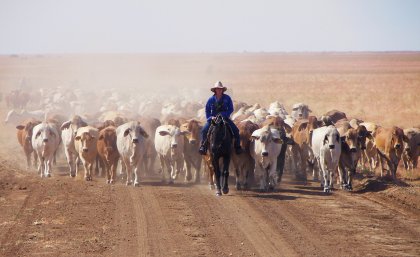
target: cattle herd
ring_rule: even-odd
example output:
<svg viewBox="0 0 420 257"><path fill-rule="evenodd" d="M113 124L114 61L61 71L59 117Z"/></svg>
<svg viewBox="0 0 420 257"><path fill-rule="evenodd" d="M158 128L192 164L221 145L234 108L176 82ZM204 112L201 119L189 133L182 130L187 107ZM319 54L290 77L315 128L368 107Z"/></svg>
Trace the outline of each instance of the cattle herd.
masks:
<svg viewBox="0 0 420 257"><path fill-rule="evenodd" d="M120 179L128 185L140 186L140 174L147 176L155 173L155 162L159 161L162 180L172 184L181 173L185 173L185 181L200 182L201 170L207 170L209 185L214 188L213 164L210 155L199 156L200 129L205 121L204 101L197 101L197 95L186 94L182 97L176 96L161 97L157 95L143 95L135 90L122 92L115 89L104 90L99 95L86 90L57 88L48 90L42 89L36 91L14 90L5 96L8 112L5 122L16 126L18 140L26 157L28 170L32 168L32 161L42 177L51 177L58 151L64 151L70 177L75 177L82 163L85 180L92 180L96 170L98 177L104 176L110 185ZM318 117L312 115L308 105L301 103L294 104L289 115L284 105L277 101L266 107L256 104L250 105L243 102L234 102L234 112L231 118L240 130L241 145L245 152L237 155L233 152L231 158L231 171L235 174L237 190L258 186L262 190L274 190L281 180L284 168L290 171L296 179L306 181L308 175L315 181L319 181L324 192L330 192L337 177L340 188L352 191L352 179L355 173L365 169L373 172L378 168L381 175L396 179L397 166L402 158L406 170L416 169L420 148L420 128L402 129L396 126L388 128L370 122L348 117L344 112L333 110Z"/></svg>

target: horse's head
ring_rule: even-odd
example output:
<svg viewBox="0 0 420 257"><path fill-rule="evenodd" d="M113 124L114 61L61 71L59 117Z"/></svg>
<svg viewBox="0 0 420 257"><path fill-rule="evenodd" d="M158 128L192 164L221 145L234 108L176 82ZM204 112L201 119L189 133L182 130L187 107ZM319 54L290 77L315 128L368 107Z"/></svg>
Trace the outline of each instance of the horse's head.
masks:
<svg viewBox="0 0 420 257"><path fill-rule="evenodd" d="M211 121L211 126L209 130L209 135L210 151L214 154L218 153L220 154L224 154L229 153L232 140L232 137L229 130L227 121L223 117L223 116L219 114Z"/></svg>

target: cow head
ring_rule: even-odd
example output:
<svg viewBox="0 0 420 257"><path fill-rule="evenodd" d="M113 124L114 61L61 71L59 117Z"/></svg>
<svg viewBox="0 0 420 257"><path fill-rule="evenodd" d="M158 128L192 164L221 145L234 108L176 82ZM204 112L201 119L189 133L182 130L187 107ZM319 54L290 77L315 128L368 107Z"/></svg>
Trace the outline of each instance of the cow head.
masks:
<svg viewBox="0 0 420 257"><path fill-rule="evenodd" d="M167 127L167 130L163 130L159 131L159 135L162 136L166 136L170 137L170 146L172 150L178 149L177 148L180 142L180 137L185 135L189 133L188 131L179 131L181 130L177 127L173 125L171 125Z"/></svg>
<svg viewBox="0 0 420 257"><path fill-rule="evenodd" d="M107 161L109 161L109 157L114 153L115 149L117 149L116 140L117 142L117 136L116 132L115 127L111 126L113 127L108 127L100 131L99 138L98 136L98 141L103 141L103 143L105 147L105 157Z"/></svg>
<svg viewBox="0 0 420 257"><path fill-rule="evenodd" d="M362 150L365 150L366 148L366 140L368 137L368 139L373 141L374 140L372 136L370 131L368 131L364 125L359 125L356 130L358 135L358 144Z"/></svg>
<svg viewBox="0 0 420 257"><path fill-rule="evenodd" d="M194 145L195 144L199 141L200 135L201 127L198 121L197 121L193 119L191 120L190 120L186 123L182 124L181 128L180 129L181 131L185 136L188 142L189 143Z"/></svg>
<svg viewBox="0 0 420 257"><path fill-rule="evenodd" d="M391 144L396 150L401 150L404 145L404 133L402 129L397 127L393 127L392 129Z"/></svg>
<svg viewBox="0 0 420 257"><path fill-rule="evenodd" d="M261 157L263 157L263 164L264 162L264 157L268 157L270 154L270 144L279 144L283 143L279 130L273 129L269 126L266 126L262 128L262 129L254 131L255 132L251 135L252 140L258 140L261 144Z"/></svg>
<svg viewBox="0 0 420 257"><path fill-rule="evenodd" d="M33 132L37 133L35 135L35 139L36 139L40 138L44 144L46 144L48 143L50 139L54 138L55 140L56 135L50 126L46 123L41 123L40 127L38 127L38 129Z"/></svg>
<svg viewBox="0 0 420 257"><path fill-rule="evenodd" d="M329 145L327 146L331 149L335 149L335 145L341 143L341 139L339 133L335 127L331 126L328 128L330 128L327 132L324 138L323 143L325 145Z"/></svg>
<svg viewBox="0 0 420 257"><path fill-rule="evenodd" d="M298 104L293 105L292 111L292 115L295 119L299 120L300 119L307 119L309 115L310 112L313 112L309 109L308 105L302 103L298 103Z"/></svg>
<svg viewBox="0 0 420 257"><path fill-rule="evenodd" d="M344 136L341 138L343 143L347 144L347 145L349 149L348 149L351 153L355 153L357 152L357 148L359 144L359 136L357 132L354 128L349 128L351 129L348 129Z"/></svg>
<svg viewBox="0 0 420 257"><path fill-rule="evenodd" d="M130 126L127 127L123 133L124 137L130 137L133 144L138 144L140 139L143 138L148 138L148 135L145 130L141 127L139 122L131 122Z"/></svg>

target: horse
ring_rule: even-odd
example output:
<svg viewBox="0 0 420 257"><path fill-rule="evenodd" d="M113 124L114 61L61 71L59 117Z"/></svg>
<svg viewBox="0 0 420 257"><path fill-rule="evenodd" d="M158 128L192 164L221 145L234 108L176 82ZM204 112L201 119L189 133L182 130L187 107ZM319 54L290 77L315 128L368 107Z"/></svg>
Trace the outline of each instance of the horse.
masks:
<svg viewBox="0 0 420 257"><path fill-rule="evenodd" d="M209 152L212 163L213 168L214 168L216 188L216 195L221 196L223 191L223 194L228 194L229 190L228 185L229 171L229 167L231 155L232 135L228 122L223 117L220 113L212 121L208 134ZM221 168L219 162L220 158L223 158L223 165ZM221 187L221 177L223 181L223 190Z"/></svg>

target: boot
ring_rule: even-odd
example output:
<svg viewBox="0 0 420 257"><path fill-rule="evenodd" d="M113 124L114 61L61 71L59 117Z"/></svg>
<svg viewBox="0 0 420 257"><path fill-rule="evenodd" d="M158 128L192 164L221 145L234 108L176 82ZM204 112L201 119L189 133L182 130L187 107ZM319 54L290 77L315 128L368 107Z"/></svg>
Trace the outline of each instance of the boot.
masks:
<svg viewBox="0 0 420 257"><path fill-rule="evenodd" d="M239 145L235 145L234 147L235 149L235 153L238 155L242 153L243 151L243 150L240 145L239 143Z"/></svg>
<svg viewBox="0 0 420 257"><path fill-rule="evenodd" d="M203 141L200 146L199 151L200 154L202 155L206 155L207 151L207 142L205 141Z"/></svg>

